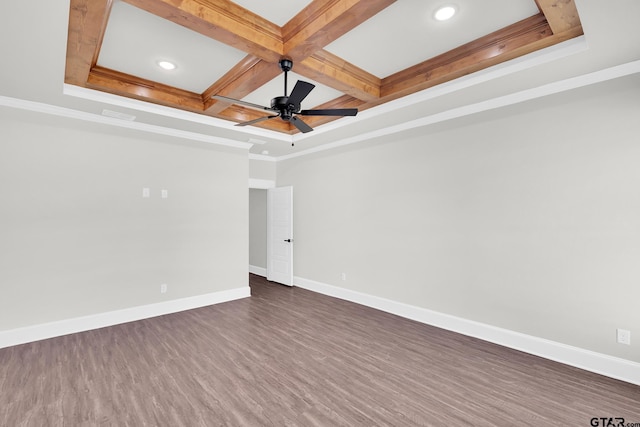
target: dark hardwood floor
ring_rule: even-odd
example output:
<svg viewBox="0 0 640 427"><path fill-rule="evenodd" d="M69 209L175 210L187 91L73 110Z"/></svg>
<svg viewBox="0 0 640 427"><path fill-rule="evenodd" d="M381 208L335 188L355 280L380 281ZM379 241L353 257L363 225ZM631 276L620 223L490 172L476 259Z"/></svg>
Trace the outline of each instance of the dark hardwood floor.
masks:
<svg viewBox="0 0 640 427"><path fill-rule="evenodd" d="M300 289L273 284L253 274L250 278L253 297L189 311L8 348L0 350L0 425L5 426L382 426L590 426L592 417L624 417L626 423L640 423L640 387L635 386L347 302Z"/></svg>

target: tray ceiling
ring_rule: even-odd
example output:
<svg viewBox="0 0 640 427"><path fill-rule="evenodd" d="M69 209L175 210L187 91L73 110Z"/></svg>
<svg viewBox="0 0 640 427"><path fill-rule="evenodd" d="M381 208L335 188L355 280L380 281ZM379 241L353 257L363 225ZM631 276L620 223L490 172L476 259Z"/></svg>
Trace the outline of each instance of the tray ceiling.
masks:
<svg viewBox="0 0 640 427"><path fill-rule="evenodd" d="M236 122L251 120L264 116L263 112L211 99L216 94L267 106L274 96L283 95L283 78L277 62L284 57L294 60L294 70L289 76L289 91L298 78L317 85L304 102L304 108L357 108L361 111L582 35L582 26L573 0L456 0L457 14L449 21L439 22L432 16L442 1L418 0L315 0L311 1L255 0L71 0L65 79L66 83ZM270 120L257 124L263 128L290 134L298 132L289 122ZM314 128L337 118L332 117L305 117L304 121ZM156 66L159 60L169 60L177 65L176 70L168 71Z"/></svg>

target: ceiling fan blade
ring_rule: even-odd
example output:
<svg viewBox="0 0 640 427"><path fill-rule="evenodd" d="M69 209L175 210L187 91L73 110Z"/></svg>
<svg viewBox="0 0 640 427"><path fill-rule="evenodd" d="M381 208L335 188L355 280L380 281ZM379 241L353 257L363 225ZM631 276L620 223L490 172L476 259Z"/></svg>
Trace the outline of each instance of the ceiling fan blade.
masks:
<svg viewBox="0 0 640 427"><path fill-rule="evenodd" d="M271 108L262 106L261 105L252 103L223 96L219 95L213 95L212 98L217 100L219 101L226 102L234 104L237 104L253 108L263 111L267 110L268 111L272 110Z"/></svg>
<svg viewBox="0 0 640 427"><path fill-rule="evenodd" d="M299 80L298 80L291 93L288 102L297 106L299 106L302 101L311 91L315 86L313 84Z"/></svg>
<svg viewBox="0 0 640 427"><path fill-rule="evenodd" d="M359 110L355 108L348 108L346 109L333 109L301 110L298 114L305 116L356 116Z"/></svg>
<svg viewBox="0 0 640 427"><path fill-rule="evenodd" d="M290 118L290 122L294 124L294 125L300 132L305 133L311 132L313 129L307 124L303 121L294 116Z"/></svg>
<svg viewBox="0 0 640 427"><path fill-rule="evenodd" d="M266 116L262 117L252 120L236 124L235 126L246 126L255 124L272 118L278 117L278 115L272 115L270 116Z"/></svg>

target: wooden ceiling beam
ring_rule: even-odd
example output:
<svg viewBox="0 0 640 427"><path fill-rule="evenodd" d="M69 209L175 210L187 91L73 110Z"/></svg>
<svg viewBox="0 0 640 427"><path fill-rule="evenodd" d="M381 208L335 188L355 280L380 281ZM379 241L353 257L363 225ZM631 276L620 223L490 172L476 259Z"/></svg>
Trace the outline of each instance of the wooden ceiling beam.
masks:
<svg viewBox="0 0 640 427"><path fill-rule="evenodd" d="M283 44L280 27L229 0L124 0L129 4L235 48L271 62L276 62L283 56Z"/></svg>
<svg viewBox="0 0 640 427"><path fill-rule="evenodd" d="M202 93L202 97L205 108L209 113L215 114L221 112L231 104L211 99L211 95L221 95L237 99L241 99L278 76L281 72L279 68L274 64L263 60L252 55L248 55L215 83Z"/></svg>
<svg viewBox="0 0 640 427"><path fill-rule="evenodd" d="M372 101L380 97L381 79L322 49L296 65L296 72L318 82L333 88L353 97L366 101Z"/></svg>
<svg viewBox="0 0 640 427"><path fill-rule="evenodd" d="M549 45L538 41L554 36L544 15L538 14L438 56L382 79L381 97L386 100L410 94L477 71L524 54L529 53Z"/></svg>
<svg viewBox="0 0 640 427"><path fill-rule="evenodd" d="M65 82L73 85L84 86L86 82L92 67L96 64L98 55L112 6L112 0L72 0L70 7L67 46L67 52L65 74Z"/></svg>
<svg viewBox="0 0 640 427"><path fill-rule="evenodd" d="M176 108L180 108L194 112L202 113L203 109L202 97L199 94L179 89L109 69L98 66L95 66L91 71L87 79L85 87L96 88L111 93L169 106Z"/></svg>
<svg viewBox="0 0 640 427"><path fill-rule="evenodd" d="M359 98L366 102L354 102L346 96L324 104L320 108L357 107L361 111L418 91L482 69L582 35L582 29L573 0L538 0L536 1L553 3L556 18L571 23L563 26L559 34L549 30L548 13L527 19L447 53L400 72L395 76L397 80L414 79L413 84L408 91L394 90L393 76L382 80L383 91L378 99ZM306 117L305 119L312 126L329 122L337 119L329 117ZM484 61L472 69L461 59L471 56L471 60L466 62ZM418 69L420 65L430 70L426 72ZM323 58L323 62L331 63L331 58ZM321 77L312 77L320 81ZM428 74L430 78L423 78ZM418 77L417 83L414 77Z"/></svg>
<svg viewBox="0 0 640 427"><path fill-rule="evenodd" d="M256 119L266 114L255 110L212 100L210 95L219 94L240 100L281 73L277 64L282 57L292 58L295 72L347 94L315 108L358 108L363 110L462 76L583 34L574 0L535 0L541 13L388 77L381 79L324 50L325 46L392 4L396 0L315 0L282 28L228 0L122 0L139 8L247 53L247 56L201 94L194 93L96 66L113 0L71 0L65 82L238 122ZM296 128L278 118L255 124L260 127L290 134L298 132ZM303 120L313 126L333 121L336 117L304 116Z"/></svg>
<svg viewBox="0 0 640 427"><path fill-rule="evenodd" d="M322 47L343 35L362 22L394 2L395 0L318 0L311 3L282 28L284 44L284 56L291 58L294 62L294 68L297 73L355 97L366 100L378 98L380 94L380 79L327 52L322 51ZM217 94L240 99L277 76L281 72L276 64L248 60L246 58L228 73L210 87L203 95L206 106L216 112L220 112L229 104L208 101L211 95Z"/></svg>
<svg viewBox="0 0 640 427"><path fill-rule="evenodd" d="M293 59L295 72L361 99L370 100L378 98L380 94L380 79L327 52L322 51L323 47L344 34L391 4L397 0L316 0L310 4L287 23L281 30L284 43L283 56ZM231 104L210 100L211 95L218 94L238 99L242 98L277 76L280 72L279 67L274 63L262 61L252 53L204 92L203 97L207 110L218 114Z"/></svg>
<svg viewBox="0 0 640 427"><path fill-rule="evenodd" d="M575 32L576 28L581 28L581 23L574 0L535 0L538 7L546 18L554 34L559 34L567 31L571 31Z"/></svg>
<svg viewBox="0 0 640 427"><path fill-rule="evenodd" d="M345 34L379 12L395 2L397 0L316 0L311 3L287 23L282 29L282 33L284 44L284 54L291 58L294 62L298 62L310 56Z"/></svg>
<svg viewBox="0 0 640 427"><path fill-rule="evenodd" d="M106 92L181 109L197 113L203 113L204 106L200 94L195 93L160 84L116 71L97 66L90 73L86 86L90 88L94 87ZM205 115L238 122L248 121L267 115L258 111L234 105L227 108L223 112L215 113L206 110ZM264 123L261 127L280 132L288 133L290 130L289 123L274 119Z"/></svg>
<svg viewBox="0 0 640 427"><path fill-rule="evenodd" d="M397 0L316 0L310 4L284 26L282 30L285 55L293 60L298 73L354 97L365 100L373 100L380 96L380 79L328 52L322 49L332 42L395 2Z"/></svg>

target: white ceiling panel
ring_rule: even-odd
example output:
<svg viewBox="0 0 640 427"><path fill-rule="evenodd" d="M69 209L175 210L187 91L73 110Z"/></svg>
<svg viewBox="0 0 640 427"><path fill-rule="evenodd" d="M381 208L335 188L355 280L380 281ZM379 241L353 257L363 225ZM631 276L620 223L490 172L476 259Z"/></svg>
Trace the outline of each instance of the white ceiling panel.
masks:
<svg viewBox="0 0 640 427"><path fill-rule="evenodd" d="M120 1L114 2L98 60L98 65L150 80L198 93L202 92L223 75L246 55L245 53L139 9ZM164 70L157 66L158 60L166 60L177 64L177 69L170 71Z"/></svg>
<svg viewBox="0 0 640 427"><path fill-rule="evenodd" d="M437 21L434 17L435 10L446 3L441 0L402 0L396 2L348 33L327 46L326 50L359 67L381 78L405 69L509 25L539 13L535 0L457 0L453 3L458 12L448 21Z"/></svg>
<svg viewBox="0 0 640 427"><path fill-rule="evenodd" d="M236 0L235 3L241 6L279 26L283 26L309 4L313 1L311 0L298 0L294 1L288 0L271 0L267 1L261 0Z"/></svg>

